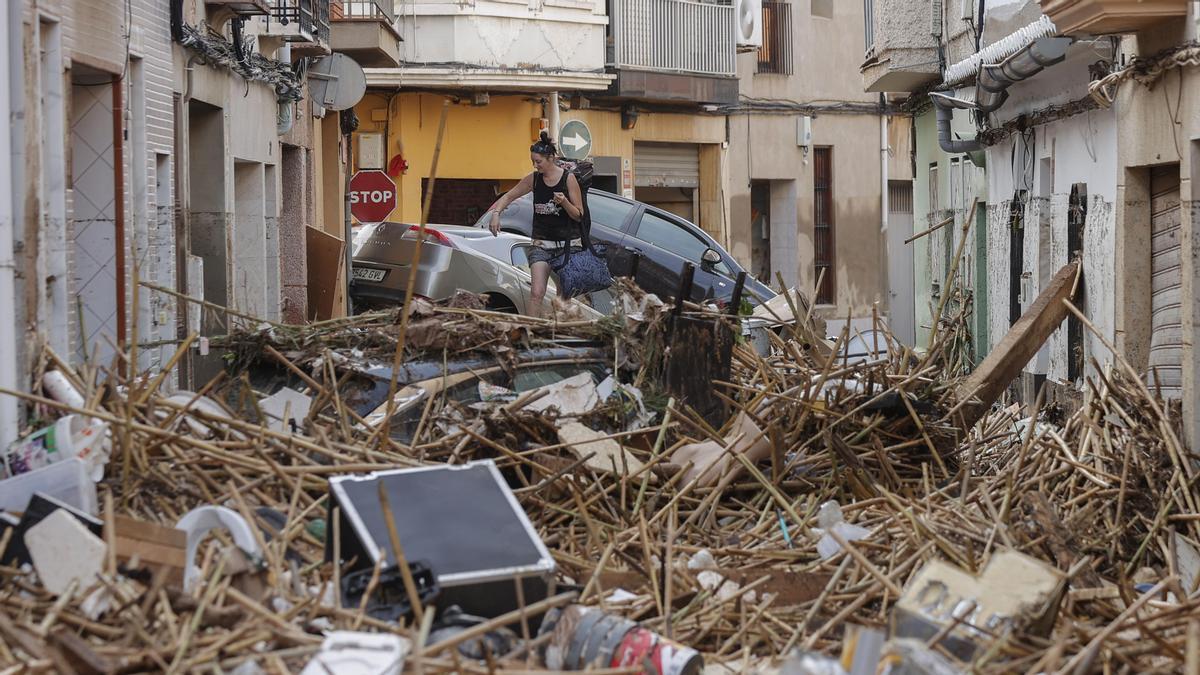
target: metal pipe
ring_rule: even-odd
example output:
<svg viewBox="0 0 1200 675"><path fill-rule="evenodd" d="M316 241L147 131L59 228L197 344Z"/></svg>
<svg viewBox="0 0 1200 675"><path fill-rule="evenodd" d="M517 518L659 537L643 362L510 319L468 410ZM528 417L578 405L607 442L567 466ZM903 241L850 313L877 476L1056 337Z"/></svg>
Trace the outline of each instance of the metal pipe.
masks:
<svg viewBox="0 0 1200 675"><path fill-rule="evenodd" d="M951 128L953 117L953 108L938 95L930 94L935 108L939 147L948 154L963 154L981 150L983 146L978 138L967 140L956 139Z"/></svg>
<svg viewBox="0 0 1200 675"><path fill-rule="evenodd" d="M1038 39L999 63L982 66L977 82L976 101L979 109L986 114L999 109L1008 98L1007 89L1015 83L1033 77L1044 69L1063 61L1073 39L1060 37Z"/></svg>
<svg viewBox="0 0 1200 675"><path fill-rule="evenodd" d="M126 308L125 195L124 172L124 123L123 80L114 76L112 84L114 195L114 239L116 280L117 343L122 350L125 346L126 334ZM131 377L136 370L136 364L130 363Z"/></svg>
<svg viewBox="0 0 1200 675"><path fill-rule="evenodd" d="M23 3L9 2L6 12L0 12L0 34L7 43L7 48L0 48L0 73L7 78L0 86L0 111L9 118L10 134L0 133L0 317L6 317L0 323L0 387L14 391L20 389L16 334L16 325L21 322L16 310L14 236L16 227L14 195L20 193L21 185L14 185L14 168L23 161L21 155L13 152L16 145L24 143L23 131L19 134L14 124L23 116L22 101L11 96L13 90L23 89L22 42L21 35ZM0 399L0 447L6 447L18 437L20 423L20 408L16 398L3 395Z"/></svg>
<svg viewBox="0 0 1200 675"><path fill-rule="evenodd" d="M561 139L558 138L560 131L560 119L559 96L559 92L551 92L549 102L549 116L550 136L555 143L559 144L561 153Z"/></svg>

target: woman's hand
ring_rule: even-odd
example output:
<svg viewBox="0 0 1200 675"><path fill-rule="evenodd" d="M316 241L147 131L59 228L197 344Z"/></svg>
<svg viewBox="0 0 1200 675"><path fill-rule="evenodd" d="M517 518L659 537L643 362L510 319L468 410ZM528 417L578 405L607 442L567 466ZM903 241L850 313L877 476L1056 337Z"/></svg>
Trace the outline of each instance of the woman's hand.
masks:
<svg viewBox="0 0 1200 675"><path fill-rule="evenodd" d="M565 194L560 192L553 193L553 202L560 207L563 207L569 204L569 200Z"/></svg>
<svg viewBox="0 0 1200 675"><path fill-rule="evenodd" d="M498 236L501 227L499 211L492 211L489 225L489 229L494 236Z"/></svg>

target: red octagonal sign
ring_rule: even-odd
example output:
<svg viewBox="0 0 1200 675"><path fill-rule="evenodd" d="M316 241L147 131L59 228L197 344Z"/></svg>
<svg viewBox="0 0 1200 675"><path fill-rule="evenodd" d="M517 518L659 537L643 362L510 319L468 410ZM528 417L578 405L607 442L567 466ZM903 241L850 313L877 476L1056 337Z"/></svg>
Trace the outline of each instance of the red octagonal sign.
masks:
<svg viewBox="0 0 1200 675"><path fill-rule="evenodd" d="M397 206L397 193L395 184L387 174L378 170L364 170L356 173L350 183L351 214L359 221L365 223L383 222Z"/></svg>

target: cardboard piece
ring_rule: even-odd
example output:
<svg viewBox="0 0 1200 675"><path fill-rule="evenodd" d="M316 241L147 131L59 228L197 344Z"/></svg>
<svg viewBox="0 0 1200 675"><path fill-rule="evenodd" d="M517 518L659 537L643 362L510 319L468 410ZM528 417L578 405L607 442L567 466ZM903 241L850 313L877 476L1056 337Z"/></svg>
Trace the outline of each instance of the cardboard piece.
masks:
<svg viewBox="0 0 1200 675"><path fill-rule="evenodd" d="M1012 550L1003 550L993 555L980 576L976 577L947 562L935 560L923 567L905 588L891 615L891 637L928 640L959 618L961 623L947 635L941 644L958 658L968 662L995 637L1005 635L1018 623L1035 635L1049 635L1067 583L1064 573L1039 560Z"/></svg>
<svg viewBox="0 0 1200 675"><path fill-rule="evenodd" d="M616 440L606 437L607 435L593 430L578 422L570 422L559 427L557 431L560 442L570 445L573 450L581 456L594 455L584 463L594 470L611 473L615 464L617 472L637 473L643 467L643 463L625 450Z"/></svg>

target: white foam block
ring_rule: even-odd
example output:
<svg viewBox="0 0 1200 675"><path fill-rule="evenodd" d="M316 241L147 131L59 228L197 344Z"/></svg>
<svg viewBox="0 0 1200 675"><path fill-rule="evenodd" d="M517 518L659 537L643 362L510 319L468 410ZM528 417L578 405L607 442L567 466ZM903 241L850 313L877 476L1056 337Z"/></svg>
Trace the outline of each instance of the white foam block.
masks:
<svg viewBox="0 0 1200 675"><path fill-rule="evenodd" d="M24 538L35 569L42 584L51 593L58 595L66 591L72 580L78 580L77 592L92 586L96 576L102 572L107 550L105 542L94 534L66 510L59 509L28 530Z"/></svg>

